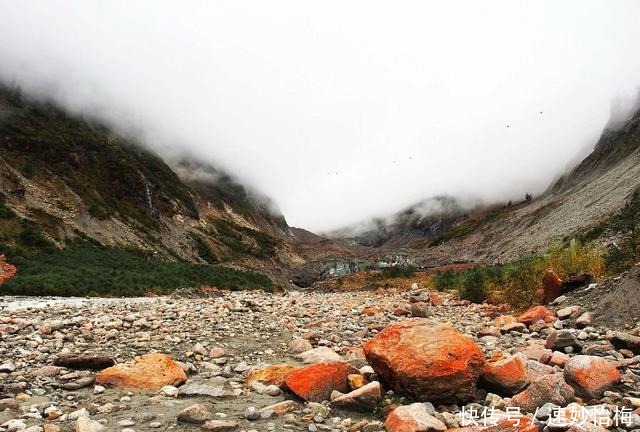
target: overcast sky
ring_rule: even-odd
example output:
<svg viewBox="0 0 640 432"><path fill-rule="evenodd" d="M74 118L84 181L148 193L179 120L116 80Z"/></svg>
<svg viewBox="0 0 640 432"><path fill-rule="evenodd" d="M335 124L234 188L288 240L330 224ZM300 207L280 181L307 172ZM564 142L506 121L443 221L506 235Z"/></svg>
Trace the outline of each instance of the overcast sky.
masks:
<svg viewBox="0 0 640 432"><path fill-rule="evenodd" d="M184 148L222 167L275 200L290 224L320 231L340 227L373 216L388 214L423 198L439 194L471 194L487 200L517 198L544 190L551 180L592 147L609 115L612 100L634 96L640 83L640 1L540 1L300 1L205 1L201 2L125 1L26 1L0 0L0 77L20 83L27 90L44 90L73 110L90 112L119 126L140 128L152 146Z"/></svg>

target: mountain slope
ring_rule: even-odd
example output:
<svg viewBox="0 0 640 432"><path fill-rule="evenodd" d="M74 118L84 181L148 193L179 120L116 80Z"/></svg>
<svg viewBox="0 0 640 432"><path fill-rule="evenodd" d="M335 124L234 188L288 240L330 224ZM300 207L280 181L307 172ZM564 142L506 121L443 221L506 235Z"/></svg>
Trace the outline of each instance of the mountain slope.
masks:
<svg viewBox="0 0 640 432"><path fill-rule="evenodd" d="M0 95L0 249L14 248L33 251L53 247L58 249L72 247L79 241L124 249L134 249L163 260L176 260L260 270L282 285L288 283L288 270L313 258L314 249L304 247L303 230L291 230L283 217L266 197L248 189L220 170L186 157L168 162L143 146L91 120L68 114L52 104L28 99L16 91L1 89Z"/></svg>

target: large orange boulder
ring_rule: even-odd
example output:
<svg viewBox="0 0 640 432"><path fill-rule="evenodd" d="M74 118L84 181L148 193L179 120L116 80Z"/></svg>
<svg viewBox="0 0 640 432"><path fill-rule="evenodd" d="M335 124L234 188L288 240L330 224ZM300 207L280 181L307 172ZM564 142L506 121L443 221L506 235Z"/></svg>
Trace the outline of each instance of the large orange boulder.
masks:
<svg viewBox="0 0 640 432"><path fill-rule="evenodd" d="M103 370L96 376L96 384L128 388L149 389L159 389L166 385L171 385L175 386L184 383L187 377L182 367L170 357L166 355L158 353L151 353L137 357L132 361L126 364L113 366Z"/></svg>
<svg viewBox="0 0 640 432"><path fill-rule="evenodd" d="M522 323L526 325L530 325L536 322L541 320L547 323L551 323L555 321L555 314L544 306L540 305L532 308L528 310L521 315L517 318L518 322Z"/></svg>
<svg viewBox="0 0 640 432"><path fill-rule="evenodd" d="M494 357L487 362L484 367L481 378L484 387L495 391L501 394L512 395L517 393L525 388L530 383L526 357L520 353L509 357L499 356L498 358Z"/></svg>
<svg viewBox="0 0 640 432"><path fill-rule="evenodd" d="M287 373L284 378L284 385L292 392L299 397L307 401L318 402L329 400L332 392L336 390L342 393L346 393L350 391L348 376L351 374L356 374L359 372L346 362L332 362L330 363L318 363L296 369Z"/></svg>
<svg viewBox="0 0 640 432"><path fill-rule="evenodd" d="M544 274L542 280L544 301L546 305L554 300L561 295L562 282L560 278L554 270L548 269Z"/></svg>
<svg viewBox="0 0 640 432"><path fill-rule="evenodd" d="M573 387L577 395L587 398L596 399L601 397L604 392L620 381L621 376L616 367L615 367L605 359L600 357L583 355L578 355L569 359L566 363L564 369L564 377L567 383Z"/></svg>
<svg viewBox="0 0 640 432"><path fill-rule="evenodd" d="M476 343L450 326L419 318L414 318L401 321L386 328L373 338L364 344L364 350L368 362L389 387L401 394L405 394L419 401L429 401L435 403L455 403L470 400L475 393L476 385L484 364L484 355Z"/></svg>

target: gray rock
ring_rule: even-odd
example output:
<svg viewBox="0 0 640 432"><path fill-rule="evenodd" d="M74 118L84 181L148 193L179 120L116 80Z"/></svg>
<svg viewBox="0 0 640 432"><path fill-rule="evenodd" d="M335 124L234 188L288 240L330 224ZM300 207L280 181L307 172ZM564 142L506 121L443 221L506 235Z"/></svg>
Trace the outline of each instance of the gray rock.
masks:
<svg viewBox="0 0 640 432"><path fill-rule="evenodd" d="M552 332L547 338L545 346L549 349L556 350L561 350L566 352L565 348L569 347L576 352L580 352L582 348L582 344L578 341L572 332L568 330L560 330Z"/></svg>
<svg viewBox="0 0 640 432"><path fill-rule="evenodd" d="M200 384L193 383L184 385L179 388L178 397L187 397L206 396L216 398L223 398L235 396L225 379L223 383L215 384L213 385L204 383Z"/></svg>
<svg viewBox="0 0 640 432"><path fill-rule="evenodd" d="M378 405L381 401L381 387L379 382L374 381L348 393L337 397L330 402L330 406L350 410L366 412L372 412Z"/></svg>
<svg viewBox="0 0 640 432"><path fill-rule="evenodd" d="M257 420L261 418L261 413L254 406L250 406L245 409L244 413L244 417L248 420L252 421Z"/></svg>
<svg viewBox="0 0 640 432"><path fill-rule="evenodd" d="M178 414L177 419L182 422L199 424L203 423L212 418L212 413L202 404L194 404L184 409Z"/></svg>

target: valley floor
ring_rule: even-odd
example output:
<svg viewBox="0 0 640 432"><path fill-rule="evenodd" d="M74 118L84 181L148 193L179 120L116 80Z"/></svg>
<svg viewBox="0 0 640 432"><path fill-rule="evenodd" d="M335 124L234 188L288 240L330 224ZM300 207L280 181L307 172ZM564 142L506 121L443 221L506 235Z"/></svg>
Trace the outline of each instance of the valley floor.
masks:
<svg viewBox="0 0 640 432"><path fill-rule="evenodd" d="M215 297L202 298L84 299L0 298L0 426L0 430L97 431L199 430L203 421L212 430L281 430L300 431L337 430L383 430L384 417L396 405L410 402L383 387L382 399L377 409L364 413L302 400L269 385L245 382L251 372L268 364L302 365L298 352L327 347L370 379L376 379L363 356L361 345L392 323L405 319L412 313L450 324L477 343L487 360L501 351L507 355L523 352L528 371L526 379L533 381L543 375L560 375L565 361L575 355L571 349L556 348L556 353L544 347L548 336L560 328L584 353L603 358L620 371L622 379L597 400L611 406L626 405L637 412L640 404L640 356L630 350L612 347L606 328L590 327L576 328L575 319L583 310L562 310L560 318L537 323L538 328L519 323L505 308L461 302L444 295L418 290L400 292L391 291L338 293L292 292L276 295L257 291L227 292ZM64 354L103 354L120 364L152 351L166 354L178 361L189 377L184 385L156 390L133 390L95 384L95 372L53 365ZM476 407L493 406L504 411L511 401L479 389L473 401ZM435 416L450 428L460 427L459 405L437 406ZM335 358L329 351L320 349L306 355L308 363ZM637 413L627 429L640 428ZM536 425L542 428L546 418L538 416ZM296 401L267 409L262 409L287 400Z"/></svg>

